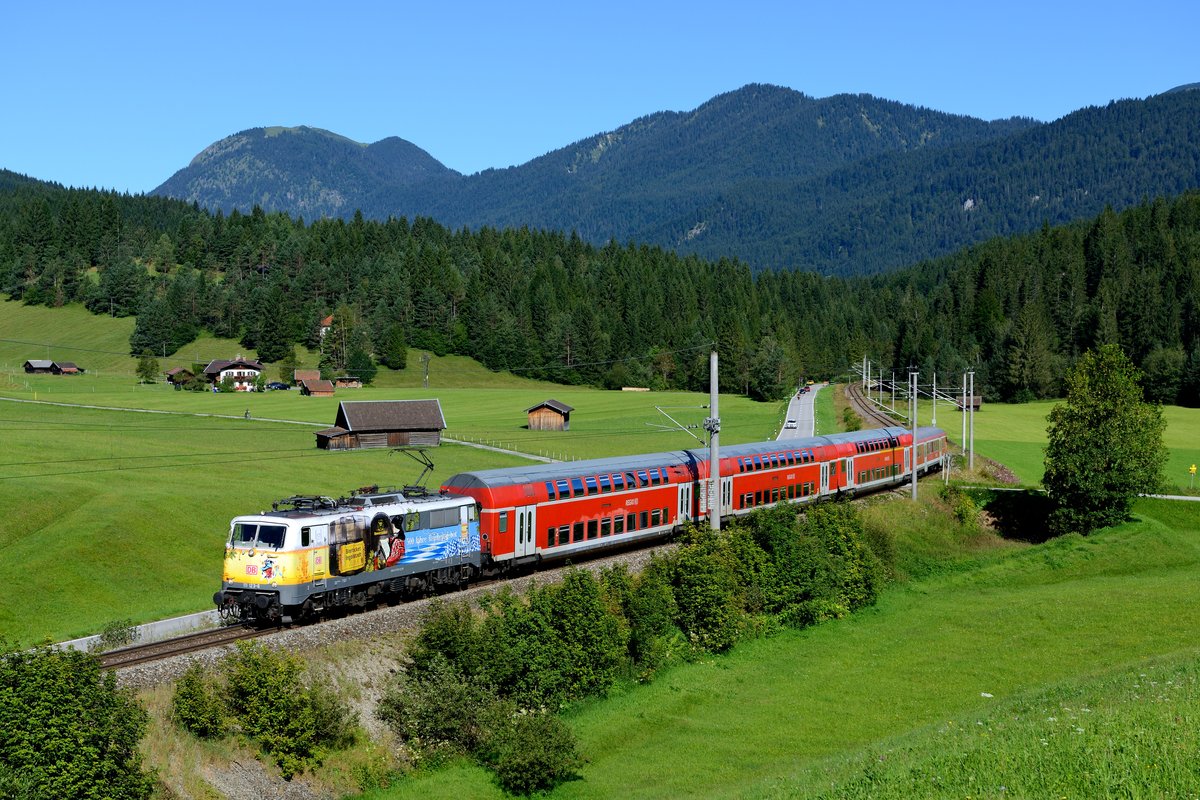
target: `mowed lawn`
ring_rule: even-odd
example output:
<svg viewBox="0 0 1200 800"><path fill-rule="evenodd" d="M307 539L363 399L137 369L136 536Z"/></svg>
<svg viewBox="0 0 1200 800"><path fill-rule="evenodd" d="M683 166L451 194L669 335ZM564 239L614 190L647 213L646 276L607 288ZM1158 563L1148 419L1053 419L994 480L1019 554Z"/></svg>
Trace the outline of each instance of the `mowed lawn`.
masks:
<svg viewBox="0 0 1200 800"><path fill-rule="evenodd" d="M1140 501L1137 521L1084 538L1068 537L1041 545L1003 548L946 572L886 591L876 606L846 619L741 645L731 654L672 669L649 685L627 688L607 700L590 703L568 716L588 759L580 780L559 786L553 797L805 797L829 789L829 780L861 773L862 755L922 741L948 727L973 725L996 708L1036 696L1048 688L1085 682L1162 658L1196 658L1200 639L1200 508L1193 503ZM367 795L372 798L503 797L482 770L462 763L447 771L404 781L392 790ZM938 796L933 783L916 780L915 796Z"/></svg>

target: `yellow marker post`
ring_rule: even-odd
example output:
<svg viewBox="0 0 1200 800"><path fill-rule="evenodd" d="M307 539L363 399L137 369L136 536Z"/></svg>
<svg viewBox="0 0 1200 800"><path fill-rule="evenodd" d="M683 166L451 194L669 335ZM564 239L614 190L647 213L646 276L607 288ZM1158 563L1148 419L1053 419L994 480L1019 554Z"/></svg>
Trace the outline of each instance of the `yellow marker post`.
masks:
<svg viewBox="0 0 1200 800"><path fill-rule="evenodd" d="M1189 489L1192 488L1194 481L1197 469L1196 464L1192 464L1189 468Z"/></svg>

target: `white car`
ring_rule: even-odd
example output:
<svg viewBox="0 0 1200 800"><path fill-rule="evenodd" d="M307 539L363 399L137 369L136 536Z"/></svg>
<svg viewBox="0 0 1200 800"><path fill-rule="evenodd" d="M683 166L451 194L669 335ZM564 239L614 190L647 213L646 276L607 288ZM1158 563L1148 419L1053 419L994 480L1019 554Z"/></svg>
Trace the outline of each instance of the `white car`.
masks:
<svg viewBox="0 0 1200 800"><path fill-rule="evenodd" d="M797 424L796 420L792 419L787 419L783 428L788 429L797 429Z"/></svg>

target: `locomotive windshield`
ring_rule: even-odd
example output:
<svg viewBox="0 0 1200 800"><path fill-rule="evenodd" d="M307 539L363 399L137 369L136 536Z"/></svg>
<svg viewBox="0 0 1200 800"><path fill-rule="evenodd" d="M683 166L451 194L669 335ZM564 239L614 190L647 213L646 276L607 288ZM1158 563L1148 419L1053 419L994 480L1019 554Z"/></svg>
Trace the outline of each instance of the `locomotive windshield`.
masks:
<svg viewBox="0 0 1200 800"><path fill-rule="evenodd" d="M267 548L278 549L283 546L286 532L286 526L252 523L236 523L233 527L230 539L230 543L235 546L250 547L254 546Z"/></svg>

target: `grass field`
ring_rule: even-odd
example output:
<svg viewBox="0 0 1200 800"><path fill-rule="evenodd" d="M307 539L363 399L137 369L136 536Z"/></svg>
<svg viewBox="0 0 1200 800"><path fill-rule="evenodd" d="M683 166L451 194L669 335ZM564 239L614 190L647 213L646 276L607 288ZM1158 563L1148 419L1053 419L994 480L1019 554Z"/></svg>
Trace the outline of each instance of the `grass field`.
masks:
<svg viewBox="0 0 1200 800"><path fill-rule="evenodd" d="M79 308L54 310L0 303L0 393L0 427L5 445L0 465L0 578L9 589L0 601L0 635L21 644L87 635L119 619L140 622L208 608L220 578L220 564L230 517L268 507L273 500L296 494L338 495L365 484L398 485L414 482L421 470L413 461L386 451L329 452L316 450L314 431L333 424L340 400L439 398L447 421L446 436L561 459L584 458L694 447L700 443L678 429L667 429L659 405L680 422L698 424L707 414L707 394L605 392L587 388L552 386L486 370L467 358L432 359L429 389L410 388L423 380L419 367L398 373L382 370L384 387L343 392L331 398L303 398L297 391L226 394L177 392L162 384L139 387L132 376L133 360L122 354L133 322L94 316ZM722 397L723 441L732 443L770 438L779 426L780 405ZM525 463L525 459L471 447L445 445L429 453L437 467L426 483L434 487L454 473ZM550 396L575 407L569 432L527 431L525 409ZM26 375L19 367L26 358L74 360L90 370L81 376ZM237 354L235 343L202 338L195 346L199 360ZM31 354L28 341L84 341L86 350L53 347Z"/></svg>
<svg viewBox="0 0 1200 800"><path fill-rule="evenodd" d="M973 557L952 559L950 568L888 591L876 606L847 619L738 646L732 654L673 669L650 685L627 687L608 699L588 704L568 716L589 759L579 780L559 787L554 797L809 797L839 786L868 798L877 773L888 768L887 797L1093 797L1108 794L1091 792L1112 770L1100 745L1114 731L1136 732L1131 724L1120 725L1121 710L1138 710L1146 724L1176 725L1172 708L1145 709L1168 689L1163 684L1132 690L1142 672L1195 677L1200 618L1193 612L1200 596L1200 507L1165 501L1142 501L1138 520L1085 539L1073 536L1036 546L982 546ZM502 797L483 771L466 764L406 782L370 798ZM1150 729L1127 744L1164 757L1157 773L1138 775L1132 796L1178 796L1175 772L1191 772L1191 787L1198 786L1191 753ZM1026 771L1043 738L1056 744L1033 773ZM997 757L981 728L1006 737ZM1196 690L1193 685L1182 713L1195 722ZM892 502L892 516L921 508ZM1091 782L1076 772L1082 760L1093 771ZM965 759L947 745L970 749L977 758ZM1194 726L1180 735L1185 743L1196 741ZM919 532L921 518L899 522ZM1100 709L1093 718L1080 707Z"/></svg>

